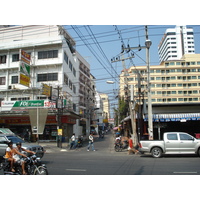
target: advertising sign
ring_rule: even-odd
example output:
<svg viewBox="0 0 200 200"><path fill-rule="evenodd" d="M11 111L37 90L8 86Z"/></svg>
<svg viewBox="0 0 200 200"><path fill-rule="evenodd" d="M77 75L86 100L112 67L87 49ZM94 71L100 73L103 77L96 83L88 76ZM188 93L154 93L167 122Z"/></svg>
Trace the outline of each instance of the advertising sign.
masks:
<svg viewBox="0 0 200 200"><path fill-rule="evenodd" d="M51 96L51 86L49 86L46 84L41 84L43 85L42 88L42 95L45 95L49 97Z"/></svg>
<svg viewBox="0 0 200 200"><path fill-rule="evenodd" d="M23 74L21 72L19 78L19 83L25 86L29 87L30 81L30 77Z"/></svg>
<svg viewBox="0 0 200 200"><path fill-rule="evenodd" d="M30 68L31 56L27 53L24 51L20 49L20 53L19 56L20 54L19 70L19 83L25 86L29 87L30 81Z"/></svg>

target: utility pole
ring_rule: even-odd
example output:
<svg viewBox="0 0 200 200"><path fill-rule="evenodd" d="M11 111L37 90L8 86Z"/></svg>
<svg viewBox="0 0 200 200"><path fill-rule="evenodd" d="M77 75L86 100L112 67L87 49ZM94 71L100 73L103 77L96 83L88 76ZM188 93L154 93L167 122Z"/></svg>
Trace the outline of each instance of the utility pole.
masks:
<svg viewBox="0 0 200 200"><path fill-rule="evenodd" d="M147 89L148 105L148 127L149 139L152 140L153 140L153 128L152 111L152 103L151 92L150 75L150 61L149 50L152 43L148 38L148 28L149 27L145 26L145 35L146 37L145 46L140 46L140 45L137 47L132 47L128 46L128 48L124 48L124 50L128 51L136 49L142 50L140 49L146 49L146 57L147 73Z"/></svg>
<svg viewBox="0 0 200 200"><path fill-rule="evenodd" d="M150 75L150 61L149 50L152 43L148 38L148 28L149 27L145 26L145 30L146 40L145 44L146 46L146 55L147 71L147 89L148 105L148 127L149 139L152 140L153 140L153 130L152 113L152 103L151 92Z"/></svg>
<svg viewBox="0 0 200 200"><path fill-rule="evenodd" d="M129 105L130 114L131 122L133 137L134 144L138 144L138 137L136 131L136 116L134 106L135 108L134 99L134 97L132 102L131 100L131 92L133 93L133 91L131 91L130 93L130 91L127 78L127 71L124 59L123 54L121 54L122 56L122 63L124 70L124 74L125 78L124 81L125 79L125 84L127 88L127 93Z"/></svg>
<svg viewBox="0 0 200 200"><path fill-rule="evenodd" d="M135 57L133 56L126 58L124 58L123 52L121 52L121 59L113 60L110 62L115 62L122 61L122 63L124 71L124 80L125 86L127 93L129 107L131 122L132 131L133 135L133 140L136 145L138 142L138 138L136 130L136 118L134 106L135 108L135 106L133 94L133 91L130 92L130 91L127 78L127 71L125 63L125 60ZM132 95L133 99L131 97ZM123 48L122 50L124 50Z"/></svg>

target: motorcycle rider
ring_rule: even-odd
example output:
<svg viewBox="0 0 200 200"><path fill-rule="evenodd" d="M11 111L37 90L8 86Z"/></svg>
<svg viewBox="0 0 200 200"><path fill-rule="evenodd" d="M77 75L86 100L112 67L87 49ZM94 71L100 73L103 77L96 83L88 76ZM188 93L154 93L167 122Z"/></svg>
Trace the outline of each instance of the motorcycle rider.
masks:
<svg viewBox="0 0 200 200"><path fill-rule="evenodd" d="M10 140L7 144L8 144L8 148L7 146L6 151L4 158L8 161L10 162L10 170L13 172L15 172L14 167L13 169L14 161L13 155L14 151L13 148L13 144Z"/></svg>
<svg viewBox="0 0 200 200"><path fill-rule="evenodd" d="M21 154L16 154L13 156L16 160L17 162L18 160L22 168L22 173L25 175L26 174L25 169L25 162L22 158L21 156L26 157L28 157L20 152L24 151L28 153L35 154L35 152L25 149L22 147L21 146L21 142L17 142L16 145L16 149L15 147L16 152L18 152Z"/></svg>

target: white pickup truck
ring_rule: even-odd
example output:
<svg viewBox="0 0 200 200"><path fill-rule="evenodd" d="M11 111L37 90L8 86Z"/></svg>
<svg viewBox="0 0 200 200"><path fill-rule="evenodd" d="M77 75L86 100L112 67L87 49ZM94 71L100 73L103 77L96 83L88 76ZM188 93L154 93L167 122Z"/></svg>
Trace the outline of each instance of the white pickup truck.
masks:
<svg viewBox="0 0 200 200"><path fill-rule="evenodd" d="M184 132L165 132L163 136L163 140L141 140L139 143L139 151L142 153L151 153L151 154L154 158L158 158L160 157L164 154L196 154L200 156L200 140L198 140L190 135Z"/></svg>

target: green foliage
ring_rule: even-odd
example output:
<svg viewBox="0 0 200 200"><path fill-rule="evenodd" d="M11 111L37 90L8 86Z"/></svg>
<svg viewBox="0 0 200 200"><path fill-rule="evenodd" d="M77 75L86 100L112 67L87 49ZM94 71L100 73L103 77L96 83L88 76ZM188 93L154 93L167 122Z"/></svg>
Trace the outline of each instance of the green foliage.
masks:
<svg viewBox="0 0 200 200"><path fill-rule="evenodd" d="M124 97L120 98L119 99L119 105L118 109L114 109L115 117L115 122L114 122L117 126L119 121L120 124L121 120L123 120L126 116L127 118L127 114L129 110L128 102L126 101L125 101Z"/></svg>

